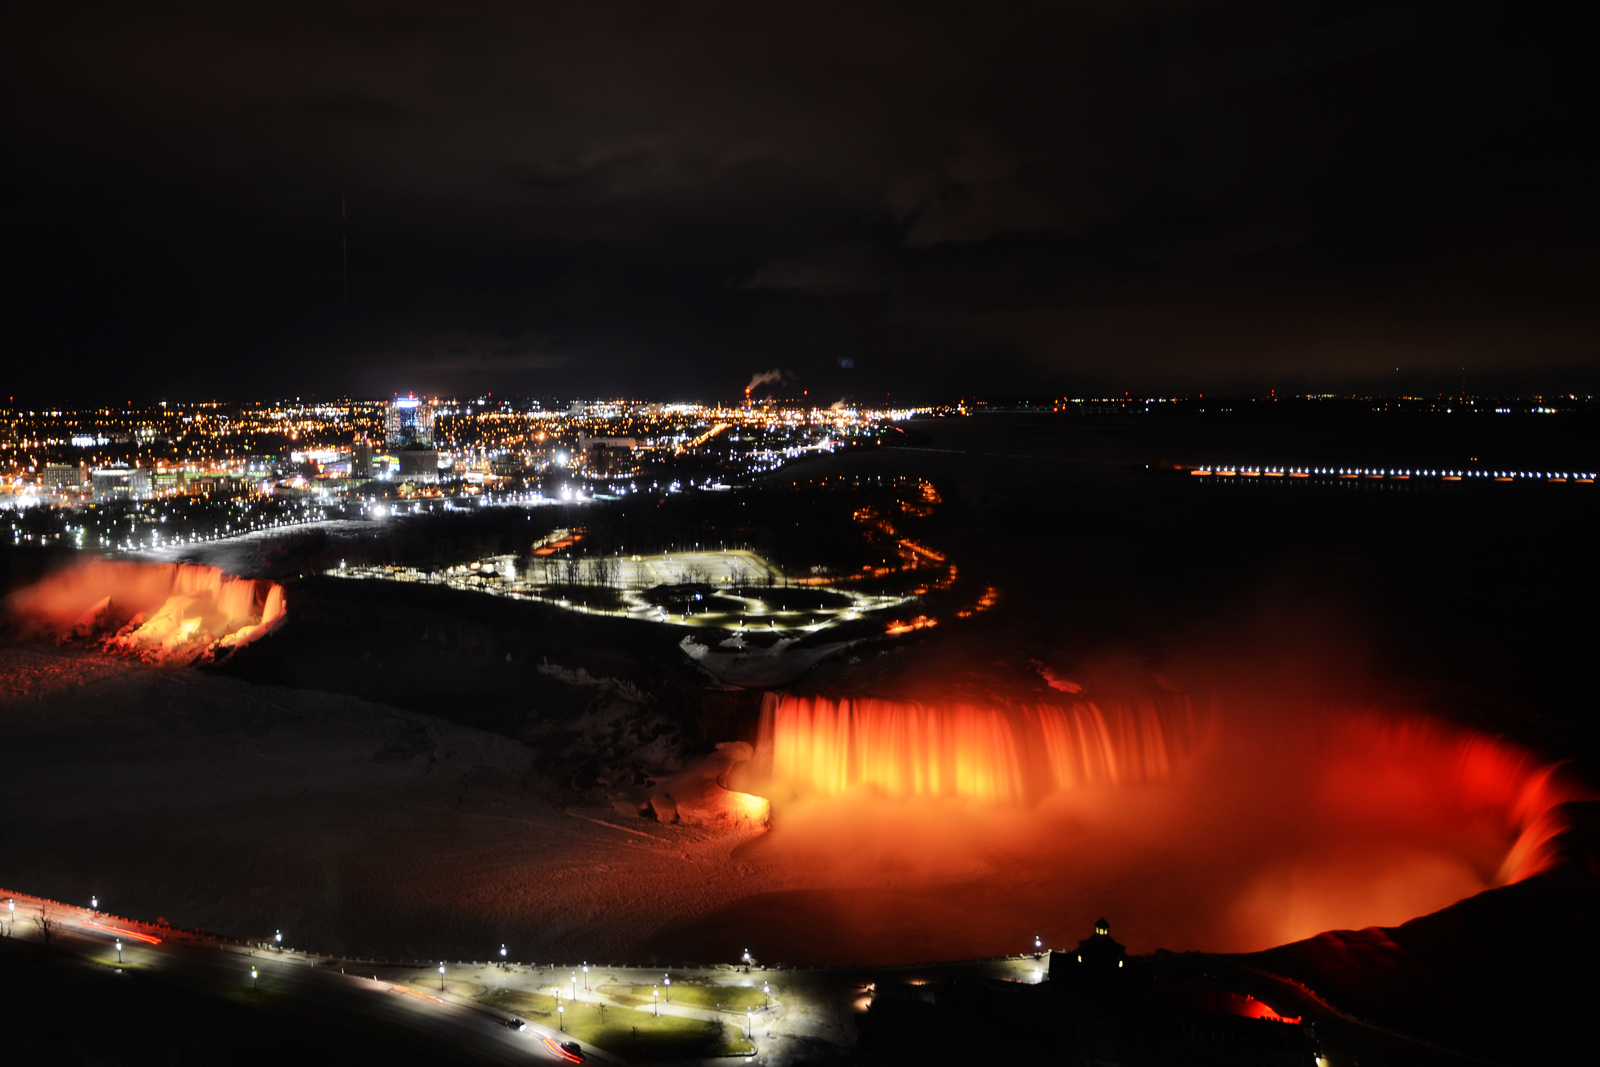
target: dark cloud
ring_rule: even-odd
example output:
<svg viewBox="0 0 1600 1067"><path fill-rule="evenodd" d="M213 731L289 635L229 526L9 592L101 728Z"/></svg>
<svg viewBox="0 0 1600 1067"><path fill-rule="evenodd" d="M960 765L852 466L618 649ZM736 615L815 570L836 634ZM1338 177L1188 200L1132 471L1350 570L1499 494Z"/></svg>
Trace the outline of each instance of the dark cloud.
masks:
<svg viewBox="0 0 1600 1067"><path fill-rule="evenodd" d="M880 293L887 284L883 259L878 250L862 241L814 248L798 254L779 256L762 264L754 271L747 284L749 288L784 290L822 295Z"/></svg>
<svg viewBox="0 0 1600 1067"><path fill-rule="evenodd" d="M7 141L1 225L22 277L5 296L19 391L85 391L136 366L148 392L429 389L735 395L756 365L792 368L797 383L824 392L927 394L1122 382L1161 386L1382 381L1382 365L1418 367L1419 381L1463 364L1486 378L1579 384L1595 372L1593 168L1585 142L1589 28L1567 9L1534 5L1197 0L1193 2L685 4L169 3L41 5L13 17L0 70ZM63 382L61 360L90 372Z"/></svg>

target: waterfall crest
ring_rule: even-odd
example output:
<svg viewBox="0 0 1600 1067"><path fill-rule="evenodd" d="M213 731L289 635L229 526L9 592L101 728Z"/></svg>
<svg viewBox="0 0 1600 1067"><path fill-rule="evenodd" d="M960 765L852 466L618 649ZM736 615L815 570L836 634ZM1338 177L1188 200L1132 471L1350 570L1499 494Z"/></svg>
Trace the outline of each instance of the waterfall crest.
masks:
<svg viewBox="0 0 1600 1067"><path fill-rule="evenodd" d="M835 795L861 786L891 797L945 796L1024 806L1052 793L1090 785L1128 785L1169 779L1198 742L1199 722L1188 699L1176 694L1159 698L999 707L962 703L935 705L875 698L845 698L768 694L762 708L757 767L775 786L803 794Z"/></svg>

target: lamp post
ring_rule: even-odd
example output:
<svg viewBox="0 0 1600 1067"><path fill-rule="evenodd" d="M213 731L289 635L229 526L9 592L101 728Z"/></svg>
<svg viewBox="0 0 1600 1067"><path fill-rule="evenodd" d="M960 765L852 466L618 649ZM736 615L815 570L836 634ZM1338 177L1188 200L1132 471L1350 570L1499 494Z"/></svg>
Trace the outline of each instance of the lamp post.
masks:
<svg viewBox="0 0 1600 1067"><path fill-rule="evenodd" d="M670 1004L670 988L671 984L670 975L666 974L664 977L664 983L666 987L666 999Z"/></svg>
<svg viewBox="0 0 1600 1067"><path fill-rule="evenodd" d="M258 969L253 965L251 969L252 985L253 992L258 989Z"/></svg>
<svg viewBox="0 0 1600 1067"><path fill-rule="evenodd" d="M753 1039L753 1009L747 1008L747 1039Z"/></svg>
<svg viewBox="0 0 1600 1067"><path fill-rule="evenodd" d="M97 896L91 895L91 912L97 912L98 908L98 903Z"/></svg>
<svg viewBox="0 0 1600 1067"><path fill-rule="evenodd" d="M122 943L119 937L115 942L119 965L122 963Z"/></svg>
<svg viewBox="0 0 1600 1067"><path fill-rule="evenodd" d="M747 947L743 953L742 959L747 973L751 961L751 957Z"/></svg>
<svg viewBox="0 0 1600 1067"><path fill-rule="evenodd" d="M281 949L283 937L280 929L275 932L275 944Z"/></svg>
<svg viewBox="0 0 1600 1067"><path fill-rule="evenodd" d="M438 968L438 972L440 977L440 992L444 991L444 977L446 968L444 963L442 960Z"/></svg>
<svg viewBox="0 0 1600 1067"><path fill-rule="evenodd" d="M572 1000L576 1001L576 979L577 981L576 971L571 972Z"/></svg>
<svg viewBox="0 0 1600 1067"><path fill-rule="evenodd" d="M659 987L653 987L652 993L653 997L654 1012L655 1016L659 1017L660 995Z"/></svg>
<svg viewBox="0 0 1600 1067"><path fill-rule="evenodd" d="M502 966L505 966L507 955L507 948L503 943L500 949L500 953L502 960Z"/></svg>
<svg viewBox="0 0 1600 1067"><path fill-rule="evenodd" d="M564 1032L564 1019L565 1005L558 1002L558 1027L561 1032Z"/></svg>
<svg viewBox="0 0 1600 1067"><path fill-rule="evenodd" d="M590 991L589 974L589 967L586 962L582 966L582 970L584 975L585 987L585 991Z"/></svg>
<svg viewBox="0 0 1600 1067"><path fill-rule="evenodd" d="M764 1008L770 1007L770 988L768 982L764 981L763 984L764 1004Z"/></svg>
<svg viewBox="0 0 1600 1067"><path fill-rule="evenodd" d="M1036 934L1035 941L1035 948L1036 954L1042 954L1043 948L1042 939L1040 935Z"/></svg>

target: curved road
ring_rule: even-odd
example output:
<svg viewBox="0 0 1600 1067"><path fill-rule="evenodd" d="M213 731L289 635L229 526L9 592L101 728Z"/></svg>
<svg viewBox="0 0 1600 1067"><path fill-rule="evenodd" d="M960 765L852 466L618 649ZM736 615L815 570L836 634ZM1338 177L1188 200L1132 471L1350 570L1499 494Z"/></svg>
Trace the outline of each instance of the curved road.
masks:
<svg viewBox="0 0 1600 1067"><path fill-rule="evenodd" d="M14 912L0 904L0 920L15 922L17 933L38 929L35 921L44 908L53 920L52 942L92 960L116 966L116 939L121 938L123 963L154 972L242 985L249 983L251 966L258 968L260 989L288 994L426 1034L496 1062L518 1064L536 1061L566 1062L553 1046L566 1036L529 1022L520 1032L504 1026L505 1016L460 1003L450 993L428 993L411 987L340 972L332 961L287 951L265 950L129 921L18 894L3 898L16 901ZM595 1062L620 1062L594 1049L583 1050Z"/></svg>

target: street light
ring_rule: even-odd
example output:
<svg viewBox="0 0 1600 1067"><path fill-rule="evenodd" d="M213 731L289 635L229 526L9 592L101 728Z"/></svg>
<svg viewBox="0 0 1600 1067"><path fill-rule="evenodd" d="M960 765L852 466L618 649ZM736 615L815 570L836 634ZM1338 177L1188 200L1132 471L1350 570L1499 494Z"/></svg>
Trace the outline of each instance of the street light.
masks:
<svg viewBox="0 0 1600 1067"><path fill-rule="evenodd" d="M254 992L258 987L258 969L253 965L251 969L252 983L252 988Z"/></svg>
<svg viewBox="0 0 1600 1067"><path fill-rule="evenodd" d="M275 934L275 942L281 947L283 936L280 929Z"/></svg>
<svg viewBox="0 0 1600 1067"><path fill-rule="evenodd" d="M1041 936L1036 934L1035 941L1035 947L1036 953L1042 953L1043 949L1042 940Z"/></svg>
<svg viewBox="0 0 1600 1067"><path fill-rule="evenodd" d="M576 1000L576 970L571 975L572 995L571 999Z"/></svg>
<svg viewBox="0 0 1600 1067"><path fill-rule="evenodd" d="M119 937L116 941L116 948L119 964L122 964L122 943Z"/></svg>
<svg viewBox="0 0 1600 1067"><path fill-rule="evenodd" d="M507 955L507 948L503 943L500 949L500 954L502 958L502 963L504 967Z"/></svg>
<svg viewBox="0 0 1600 1067"><path fill-rule="evenodd" d="M747 1039L753 1039L753 1009L747 1008Z"/></svg>
<svg viewBox="0 0 1600 1067"><path fill-rule="evenodd" d="M98 911L98 905L97 896L91 894L91 911Z"/></svg>
<svg viewBox="0 0 1600 1067"><path fill-rule="evenodd" d="M653 986L652 995L653 995L654 1013L659 1018L660 992L659 988Z"/></svg>
<svg viewBox="0 0 1600 1067"><path fill-rule="evenodd" d="M670 1004L670 988L671 984L670 975L664 975L664 981L666 988L666 999Z"/></svg>
<svg viewBox="0 0 1600 1067"><path fill-rule="evenodd" d="M444 992L444 977L446 968L444 963L442 960L438 968L438 972L440 976L440 990Z"/></svg>
<svg viewBox="0 0 1600 1067"><path fill-rule="evenodd" d="M589 967L586 962L581 966L585 977L585 987L586 991L590 991L589 976Z"/></svg>
<svg viewBox="0 0 1600 1067"><path fill-rule="evenodd" d="M765 980L763 984L764 1004L764 1008L769 1007L770 1005L770 988L768 983Z"/></svg>
<svg viewBox="0 0 1600 1067"><path fill-rule="evenodd" d="M558 1003L558 1008L559 1030L564 1032L564 1019L565 1005Z"/></svg>

